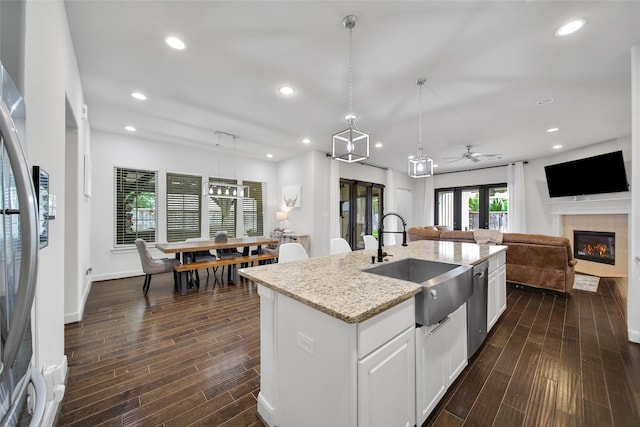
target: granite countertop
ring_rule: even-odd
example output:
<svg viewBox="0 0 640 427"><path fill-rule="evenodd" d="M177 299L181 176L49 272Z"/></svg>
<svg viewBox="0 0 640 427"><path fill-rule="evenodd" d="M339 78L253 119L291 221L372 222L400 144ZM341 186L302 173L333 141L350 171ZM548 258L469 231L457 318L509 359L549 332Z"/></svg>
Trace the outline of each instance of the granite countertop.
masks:
<svg viewBox="0 0 640 427"><path fill-rule="evenodd" d="M350 253L313 258L308 260L238 269L240 275L348 323L359 323L401 302L413 297L423 289L419 284L368 273L361 271L374 266L371 262L372 256L376 256L376 251L358 250ZM507 246L479 245L472 243L423 240L409 243L406 248L400 245L383 247L390 256L386 258L391 262L410 257L459 264L474 265L487 259L490 255L507 249Z"/></svg>

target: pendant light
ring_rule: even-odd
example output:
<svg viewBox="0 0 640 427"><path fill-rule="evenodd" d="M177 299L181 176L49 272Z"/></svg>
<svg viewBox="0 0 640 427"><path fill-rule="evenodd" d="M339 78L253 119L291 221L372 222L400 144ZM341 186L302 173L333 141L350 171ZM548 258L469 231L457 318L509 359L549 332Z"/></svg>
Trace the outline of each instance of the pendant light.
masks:
<svg viewBox="0 0 640 427"><path fill-rule="evenodd" d="M433 175L433 160L429 157L424 155L422 144L422 87L426 81L424 78L419 78L416 82L419 89L419 143L416 156L409 157L408 168L408 173L410 177L417 178L428 177Z"/></svg>
<svg viewBox="0 0 640 427"><path fill-rule="evenodd" d="M357 116L353 113L352 102L352 82L353 78L352 59L352 31L357 22L357 17L353 15L349 15L343 19L343 26L349 30L349 112L346 117L347 125L346 129L333 135L333 149L332 158L338 160L350 163L361 161L369 158L369 135L363 132L358 129L355 122Z"/></svg>
<svg viewBox="0 0 640 427"><path fill-rule="evenodd" d="M218 174L217 181L210 181L209 186L208 195L217 198L240 199L245 197L249 197L249 187L241 184L237 184L236 173L236 144L238 136L233 134L221 131L216 131L215 133L218 137L217 150L218 148ZM233 138L233 158L234 179L235 183L231 183L222 181L220 171L221 158L220 153L221 140L222 136L227 136Z"/></svg>

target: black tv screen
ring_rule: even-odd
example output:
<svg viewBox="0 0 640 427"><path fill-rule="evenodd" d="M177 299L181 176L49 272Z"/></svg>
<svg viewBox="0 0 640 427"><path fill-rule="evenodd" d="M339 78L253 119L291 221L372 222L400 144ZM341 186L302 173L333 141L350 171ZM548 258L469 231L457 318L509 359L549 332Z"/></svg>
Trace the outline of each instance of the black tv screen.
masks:
<svg viewBox="0 0 640 427"><path fill-rule="evenodd" d="M550 197L574 196L628 191L628 185L622 151L618 151L581 159L557 164L545 166L546 179Z"/></svg>

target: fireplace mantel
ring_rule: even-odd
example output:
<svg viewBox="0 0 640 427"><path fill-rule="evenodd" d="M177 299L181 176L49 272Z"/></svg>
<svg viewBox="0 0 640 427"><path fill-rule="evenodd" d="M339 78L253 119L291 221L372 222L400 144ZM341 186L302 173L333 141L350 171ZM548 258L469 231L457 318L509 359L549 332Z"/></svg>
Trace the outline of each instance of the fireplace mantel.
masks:
<svg viewBox="0 0 640 427"><path fill-rule="evenodd" d="M630 192L622 196L612 197L582 196L571 198L563 198L559 200L551 200L545 204L548 208L552 218L554 234L560 236L562 235L562 215L596 215L601 214L605 215L616 214L631 214L631 201Z"/></svg>

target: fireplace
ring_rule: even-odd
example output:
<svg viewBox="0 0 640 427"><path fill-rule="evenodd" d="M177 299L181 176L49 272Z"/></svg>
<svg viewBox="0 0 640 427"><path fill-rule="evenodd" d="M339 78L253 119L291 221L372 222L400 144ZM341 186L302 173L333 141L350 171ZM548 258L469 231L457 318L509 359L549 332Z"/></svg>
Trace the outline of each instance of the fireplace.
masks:
<svg viewBox="0 0 640 427"><path fill-rule="evenodd" d="M615 265L615 232L605 232L587 231L573 230L574 237L573 241L574 251L574 258L581 259L606 264Z"/></svg>

